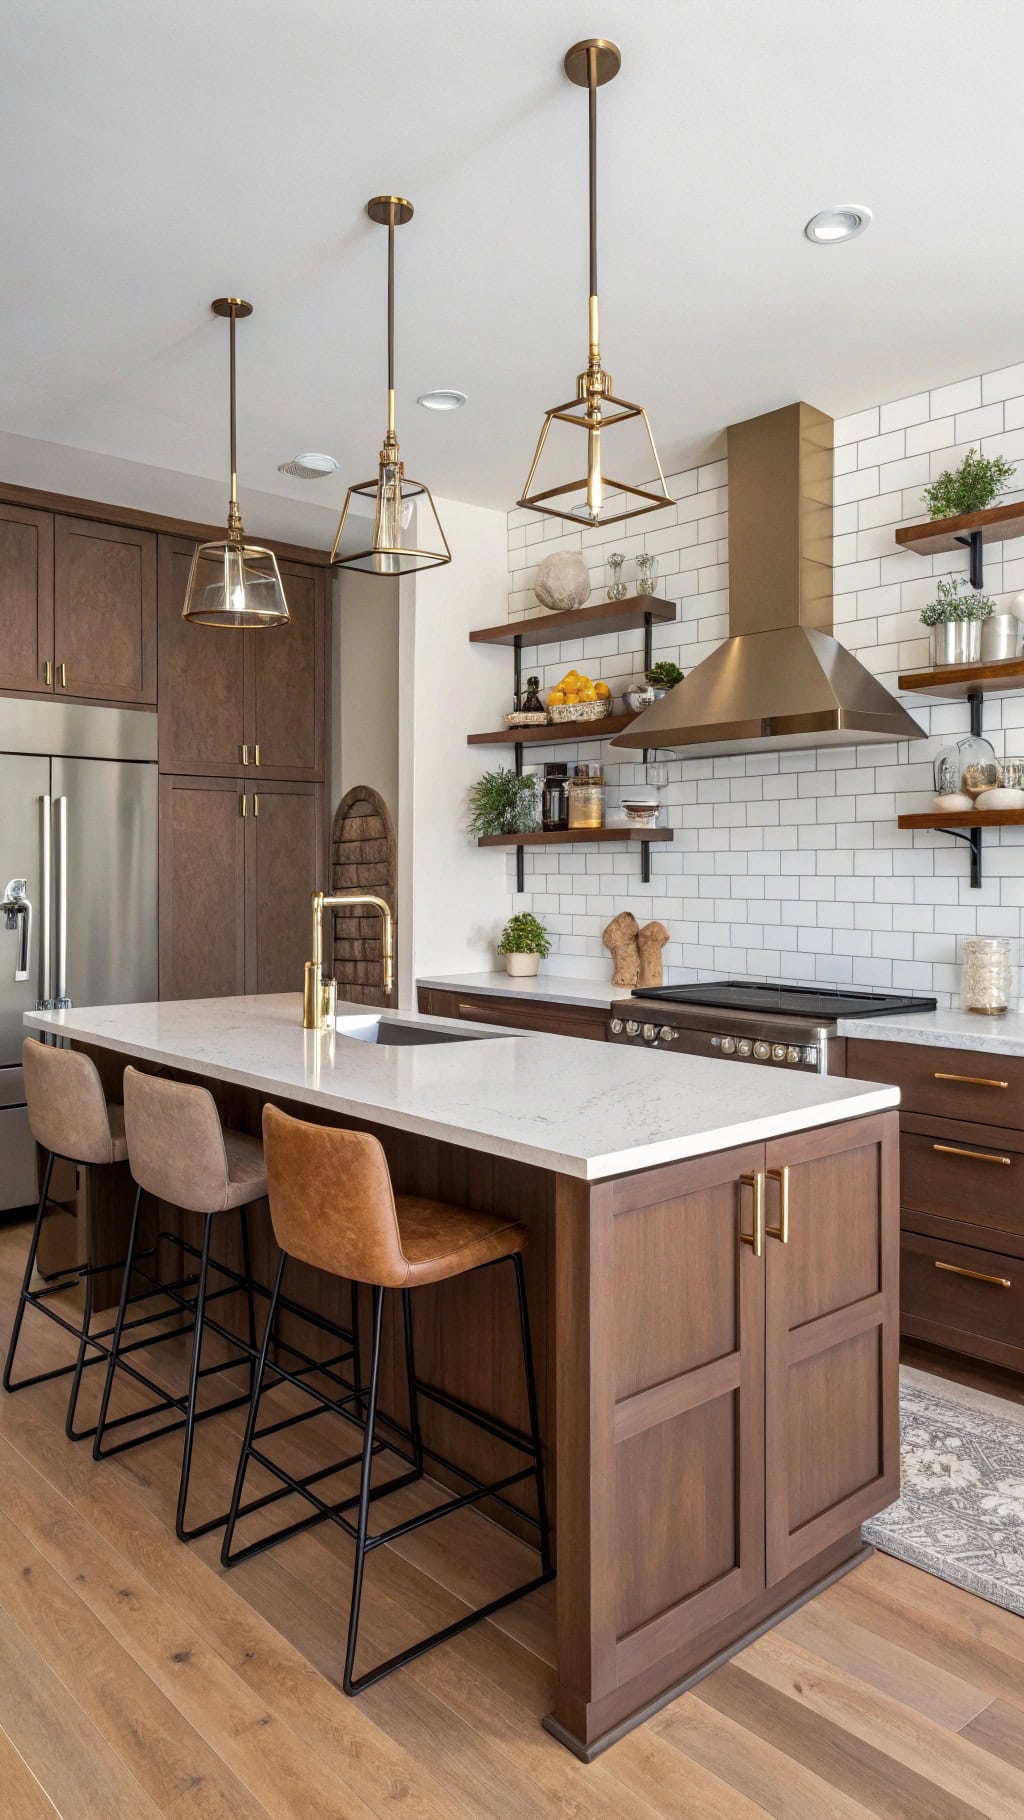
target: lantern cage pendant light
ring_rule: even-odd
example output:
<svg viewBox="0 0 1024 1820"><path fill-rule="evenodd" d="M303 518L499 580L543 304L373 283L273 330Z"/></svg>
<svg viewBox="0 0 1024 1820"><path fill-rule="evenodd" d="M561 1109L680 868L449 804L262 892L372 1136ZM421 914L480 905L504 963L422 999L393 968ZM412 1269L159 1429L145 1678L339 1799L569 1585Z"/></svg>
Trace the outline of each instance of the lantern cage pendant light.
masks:
<svg viewBox="0 0 1024 1820"><path fill-rule="evenodd" d="M519 506L564 519L573 524L611 524L657 510L671 501L645 408L614 395L612 378L601 366L597 272L597 89L618 75L622 53L614 43L598 38L578 42L565 54L564 70L571 83L588 89L589 107L589 352L587 369L576 378L576 398L547 411ZM602 437L615 427L637 419L642 420L661 491L627 483L602 470ZM556 422L568 424L586 434L586 475L563 484L531 491L552 425ZM583 494L572 504L572 496Z"/></svg>
<svg viewBox="0 0 1024 1820"><path fill-rule="evenodd" d="M182 617L200 625L241 629L266 628L288 624L289 613L276 557L270 549L246 542L237 500L236 375L235 320L251 316L253 306L239 297L214 299L211 308L215 315L230 319L230 495L226 540L198 545L192 559Z"/></svg>
<svg viewBox="0 0 1024 1820"><path fill-rule="evenodd" d="M384 195L372 198L366 206L369 219L388 228L387 335L388 367L388 427L380 453L377 477L348 488L331 556L333 566L384 576L400 575L451 562L451 553L431 494L425 483L406 478L395 427L394 338L394 236L396 227L406 224L414 214L412 203L398 196ZM338 553L354 497L374 500L373 530L370 547ZM428 507L437 536L424 548L420 544ZM415 515L414 542L404 540Z"/></svg>

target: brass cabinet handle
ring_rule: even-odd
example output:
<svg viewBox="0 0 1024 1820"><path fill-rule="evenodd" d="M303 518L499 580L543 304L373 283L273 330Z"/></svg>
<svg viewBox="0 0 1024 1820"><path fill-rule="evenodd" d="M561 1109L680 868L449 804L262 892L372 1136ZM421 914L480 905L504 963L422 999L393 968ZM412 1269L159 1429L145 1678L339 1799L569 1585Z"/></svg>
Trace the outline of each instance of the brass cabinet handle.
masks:
<svg viewBox="0 0 1024 1820"><path fill-rule="evenodd" d="M67 684L66 664L62 662L58 667L60 684L61 688L66 688Z"/></svg>
<svg viewBox="0 0 1024 1820"><path fill-rule="evenodd" d="M261 752L259 743L256 743L254 747L254 761L256 766L260 766L261 762Z"/></svg>
<svg viewBox="0 0 1024 1820"><path fill-rule="evenodd" d="M246 795L243 791L240 796L240 813L242 818L245 818L247 814L247 800Z"/></svg>
<svg viewBox="0 0 1024 1820"><path fill-rule="evenodd" d="M1012 1163L1012 1157L1000 1154L987 1153L952 1145L935 1142L932 1145L933 1152L947 1154L981 1162L1009 1167Z"/></svg>
<svg viewBox="0 0 1024 1820"><path fill-rule="evenodd" d="M254 817L258 817L259 813L259 808L260 798L258 793L254 793L253 800L253 813Z"/></svg>
<svg viewBox="0 0 1024 1820"><path fill-rule="evenodd" d="M752 1246L755 1257L762 1257L764 1241L764 1203L765 1177L762 1171L740 1175L739 1180L743 1185L751 1188L753 1192L753 1227L751 1235L740 1232L740 1242Z"/></svg>
<svg viewBox="0 0 1024 1820"><path fill-rule="evenodd" d="M1009 1085L1008 1081L991 1078L970 1076L957 1073L935 1072L933 1078L938 1081L947 1081L1000 1089L1007 1089Z"/></svg>
<svg viewBox="0 0 1024 1820"><path fill-rule="evenodd" d="M242 744L240 749L241 753L241 761L244 766L247 766L249 762L249 749L248 744Z"/></svg>
<svg viewBox="0 0 1024 1820"><path fill-rule="evenodd" d="M54 678L53 675L53 664L52 660L44 660L44 682L47 687L52 687Z"/></svg>
<svg viewBox="0 0 1024 1820"><path fill-rule="evenodd" d="M783 1166L777 1169L767 1169L766 1178L778 1182L780 1194L780 1216L778 1227L766 1226L766 1234L776 1238L785 1244L789 1241L789 1166Z"/></svg>
<svg viewBox="0 0 1024 1820"><path fill-rule="evenodd" d="M937 1259L933 1261L936 1269L960 1276L975 1281L1005 1288L1011 1288L1011 1279L1002 1276L990 1275L972 1270Z"/></svg>

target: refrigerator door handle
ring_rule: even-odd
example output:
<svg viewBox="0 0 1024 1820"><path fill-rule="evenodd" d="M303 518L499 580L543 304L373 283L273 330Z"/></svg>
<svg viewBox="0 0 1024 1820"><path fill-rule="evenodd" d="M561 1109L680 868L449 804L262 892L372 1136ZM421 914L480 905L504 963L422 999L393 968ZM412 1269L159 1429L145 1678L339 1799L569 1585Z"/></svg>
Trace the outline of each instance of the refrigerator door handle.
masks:
<svg viewBox="0 0 1024 1820"><path fill-rule="evenodd" d="M40 832L41 858L42 863L40 917L38 992L36 1009L50 1009L52 993L52 961L51 938L52 916L52 803L49 794L40 798L41 821Z"/></svg>
<svg viewBox="0 0 1024 1820"><path fill-rule="evenodd" d="M67 995L67 797L59 796L55 803L57 828L56 905L56 960L55 989L52 1003L54 1009L70 1009L72 1001Z"/></svg>

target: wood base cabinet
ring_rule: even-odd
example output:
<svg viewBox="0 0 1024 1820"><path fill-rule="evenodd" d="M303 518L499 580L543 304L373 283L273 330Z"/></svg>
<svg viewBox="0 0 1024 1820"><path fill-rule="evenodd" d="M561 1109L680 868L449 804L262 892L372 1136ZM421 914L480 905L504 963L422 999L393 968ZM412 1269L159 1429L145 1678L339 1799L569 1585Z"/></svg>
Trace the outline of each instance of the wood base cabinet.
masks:
<svg viewBox="0 0 1024 1820"><path fill-rule="evenodd" d="M608 1012L598 1007L516 998L512 995L467 994L435 988L418 987L418 1008L423 1014L587 1039L606 1041Z"/></svg>
<svg viewBox="0 0 1024 1820"><path fill-rule="evenodd" d="M261 778L258 791L223 777L161 777L160 784L160 996L173 999L301 990L310 926L309 902L322 874L321 786Z"/></svg>
<svg viewBox="0 0 1024 1820"><path fill-rule="evenodd" d="M799 1134L589 1187L559 1177L557 1287L559 1693L548 1729L587 1759L860 1554L859 1525L899 1494L898 1365L898 1139L896 1113Z"/></svg>

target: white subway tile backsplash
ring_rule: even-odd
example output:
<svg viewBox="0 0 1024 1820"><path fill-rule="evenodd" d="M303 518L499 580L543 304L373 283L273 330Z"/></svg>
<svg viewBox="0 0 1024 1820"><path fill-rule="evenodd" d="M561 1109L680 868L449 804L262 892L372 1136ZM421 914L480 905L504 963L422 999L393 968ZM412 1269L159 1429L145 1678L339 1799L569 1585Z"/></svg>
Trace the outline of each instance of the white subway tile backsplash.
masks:
<svg viewBox="0 0 1024 1820"><path fill-rule="evenodd" d="M982 404L982 382L980 377L963 380L931 390L931 416L936 417L971 409Z"/></svg>

